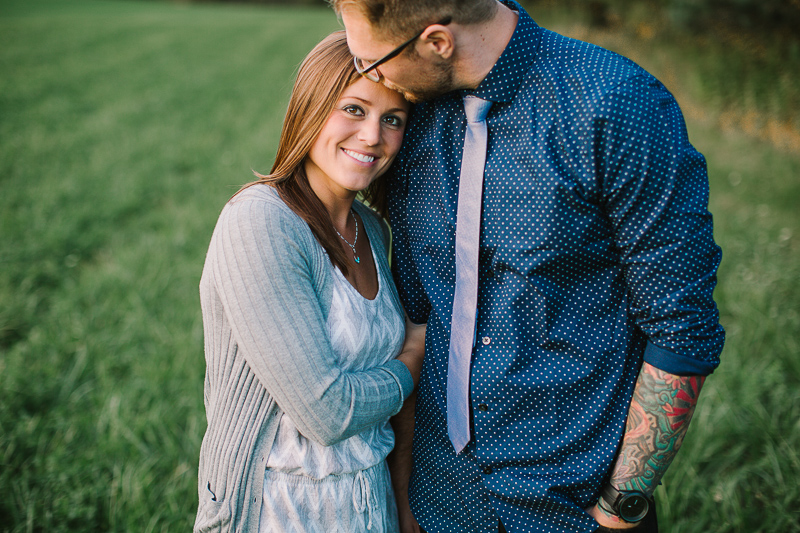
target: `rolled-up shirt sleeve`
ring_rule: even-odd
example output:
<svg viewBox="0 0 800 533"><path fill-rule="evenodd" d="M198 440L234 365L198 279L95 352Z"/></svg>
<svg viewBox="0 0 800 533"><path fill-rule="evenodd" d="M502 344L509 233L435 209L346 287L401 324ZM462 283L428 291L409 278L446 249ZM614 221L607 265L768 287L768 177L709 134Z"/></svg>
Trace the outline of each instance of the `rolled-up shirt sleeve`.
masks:
<svg viewBox="0 0 800 533"><path fill-rule="evenodd" d="M708 211L708 179L705 159L689 142L681 112L673 96L654 78L638 75L606 95L599 105L593 127L596 164L602 187L603 202L623 266L629 309L638 327L648 339L643 360L660 369L678 375L709 374L718 366L725 333L719 323L719 313L712 296L716 281L716 272L721 260L721 249L713 242L712 215Z"/></svg>

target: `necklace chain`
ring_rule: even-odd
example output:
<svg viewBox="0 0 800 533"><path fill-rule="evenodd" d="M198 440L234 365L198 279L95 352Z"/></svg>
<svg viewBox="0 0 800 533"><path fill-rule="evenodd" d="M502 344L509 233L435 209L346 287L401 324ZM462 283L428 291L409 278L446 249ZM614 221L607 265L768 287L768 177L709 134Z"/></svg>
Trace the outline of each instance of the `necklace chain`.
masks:
<svg viewBox="0 0 800 533"><path fill-rule="evenodd" d="M353 253L356 264L360 264L360 259L357 253L355 247L357 243L358 237L358 223L354 212L351 207L350 213L354 221L355 225L355 236L354 241L352 244L340 233L338 231L334 225L334 229L339 237L351 248Z"/></svg>

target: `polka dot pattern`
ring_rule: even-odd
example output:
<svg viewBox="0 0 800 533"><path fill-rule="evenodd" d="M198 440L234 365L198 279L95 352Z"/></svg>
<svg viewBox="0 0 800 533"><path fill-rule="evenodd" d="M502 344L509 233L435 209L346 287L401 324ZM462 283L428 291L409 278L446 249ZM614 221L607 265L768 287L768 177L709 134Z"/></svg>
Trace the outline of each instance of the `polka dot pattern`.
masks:
<svg viewBox="0 0 800 533"><path fill-rule="evenodd" d="M478 319L471 377L473 440L457 457L446 435L446 379L455 269L454 248L459 175L466 123L460 91L416 107L391 181L390 212L394 236L395 278L408 313L415 322L428 322L427 351L419 392L411 499L416 515L427 532L495 532L500 518L509 532L590 532L598 526L582 509L594 504L616 454L636 376L643 360L669 372L707 374L717 366L724 336L712 296L721 251L713 242L705 159L689 145L680 109L662 84L633 63L609 51L541 29L514 1L505 2L520 13L518 26L505 52L473 95L495 102L488 116L489 135L482 214Z"/></svg>

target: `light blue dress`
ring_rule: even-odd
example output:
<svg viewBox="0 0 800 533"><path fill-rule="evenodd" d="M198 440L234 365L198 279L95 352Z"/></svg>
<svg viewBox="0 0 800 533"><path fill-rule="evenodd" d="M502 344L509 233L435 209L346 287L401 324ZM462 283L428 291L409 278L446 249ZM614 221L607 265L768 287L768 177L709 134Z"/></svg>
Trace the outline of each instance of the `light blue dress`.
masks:
<svg viewBox="0 0 800 533"><path fill-rule="evenodd" d="M288 415L284 414L280 420L278 432L268 458L263 488L263 499L259 527L260 532L352 533L357 532L390 533L398 530L395 502L385 459L394 446L394 434L387 419L331 446L325 446L303 436ZM379 291L373 300L366 299L335 269L333 299L327 325L328 334L339 365L346 371L357 371L372 368L396 357L402 346L404 335L404 320L403 313L390 289L391 278L375 255L373 245L373 257L378 273Z"/></svg>

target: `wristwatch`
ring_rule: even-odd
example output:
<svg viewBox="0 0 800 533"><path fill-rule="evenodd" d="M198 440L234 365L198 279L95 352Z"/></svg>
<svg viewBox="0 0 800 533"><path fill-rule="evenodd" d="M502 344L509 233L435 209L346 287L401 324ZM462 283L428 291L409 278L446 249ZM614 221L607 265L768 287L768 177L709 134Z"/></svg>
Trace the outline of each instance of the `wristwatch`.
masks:
<svg viewBox="0 0 800 533"><path fill-rule="evenodd" d="M643 492L637 491L620 491L609 485L605 485L600 495L603 502L607 504L610 509L609 510L626 522L634 523L642 520L647 514L652 504L650 500Z"/></svg>

